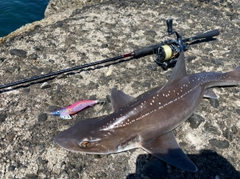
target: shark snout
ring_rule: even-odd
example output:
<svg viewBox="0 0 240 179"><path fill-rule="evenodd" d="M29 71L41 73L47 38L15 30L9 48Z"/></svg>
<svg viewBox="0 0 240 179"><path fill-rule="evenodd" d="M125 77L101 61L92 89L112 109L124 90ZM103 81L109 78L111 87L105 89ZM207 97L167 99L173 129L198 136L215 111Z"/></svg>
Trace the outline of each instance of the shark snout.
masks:
<svg viewBox="0 0 240 179"><path fill-rule="evenodd" d="M54 137L54 142L61 147L62 147L68 150L73 149L79 148L78 147L78 146L76 142L76 141L73 140L68 138L64 133L62 133L58 134L58 135Z"/></svg>

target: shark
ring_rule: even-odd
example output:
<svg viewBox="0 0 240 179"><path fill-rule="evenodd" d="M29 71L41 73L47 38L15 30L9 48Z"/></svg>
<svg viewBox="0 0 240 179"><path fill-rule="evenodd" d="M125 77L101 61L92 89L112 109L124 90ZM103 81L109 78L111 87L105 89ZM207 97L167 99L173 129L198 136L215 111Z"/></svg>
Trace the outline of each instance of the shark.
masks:
<svg viewBox="0 0 240 179"><path fill-rule="evenodd" d="M216 100L217 96L211 88L219 86L240 86L240 66L229 72L224 73L220 72L205 72L193 74L187 74L183 51L178 56L177 61L170 78L166 84L152 89L135 98L115 88L111 89L111 103L114 111L110 115L81 120L77 122L71 127L55 136L54 140L59 146L64 148L69 151L91 154L109 154L121 152L136 148L141 148L159 159L164 161L168 164L188 172L196 172L198 168L183 151L177 142L172 130L174 130L191 116L197 108L203 98L212 98Z"/></svg>

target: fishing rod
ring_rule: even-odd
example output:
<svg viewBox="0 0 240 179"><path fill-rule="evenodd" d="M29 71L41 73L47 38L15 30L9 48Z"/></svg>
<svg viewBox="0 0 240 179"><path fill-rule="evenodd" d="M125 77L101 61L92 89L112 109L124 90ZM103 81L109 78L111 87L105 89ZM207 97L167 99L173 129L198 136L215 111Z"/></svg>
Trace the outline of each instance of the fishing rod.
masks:
<svg viewBox="0 0 240 179"><path fill-rule="evenodd" d="M184 51L188 50L190 44L191 46L192 42L194 42L201 39L202 40L211 39L215 36L219 35L220 32L217 30L213 30L199 35L184 39L182 39L182 37L177 31L173 31L172 26L172 22L173 20L171 18L166 20L168 36L169 36L173 34L177 35L175 40L167 40L159 44L154 45L147 47L142 48L129 53L102 60L73 67L45 74L24 79L9 83L8 84L0 85L0 89L2 89L14 86L21 85L35 81L39 80L43 80L47 78L50 79L54 78L58 75L69 72L77 70L81 70L90 67L95 66L100 64L104 64L110 62L117 61L122 59L129 58L125 61L133 60L131 59L137 59L148 55L155 54L156 54L156 58L155 61L158 65L162 67L163 70L167 70L169 68L174 66L176 62L176 60L182 50ZM187 43L191 41L191 44Z"/></svg>

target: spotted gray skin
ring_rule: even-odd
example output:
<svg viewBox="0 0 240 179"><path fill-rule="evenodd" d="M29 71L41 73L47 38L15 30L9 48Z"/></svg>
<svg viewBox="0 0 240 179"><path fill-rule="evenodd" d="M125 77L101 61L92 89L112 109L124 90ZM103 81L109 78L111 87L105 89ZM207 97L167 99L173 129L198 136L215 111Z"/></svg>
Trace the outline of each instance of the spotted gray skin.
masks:
<svg viewBox="0 0 240 179"><path fill-rule="evenodd" d="M162 87L155 88L145 93L134 99L134 98L114 88L111 93L111 101L114 111L113 113L107 116L92 119L88 119L77 122L74 126L59 134L54 138L55 142L60 146L70 151L87 153L92 154L106 154L122 152L134 148L141 148L169 164L189 172L196 172L197 168L195 165L182 150L177 143L172 131L178 126L191 116L201 101L203 97L210 98L217 98L216 94L209 88L216 86L223 86L240 85L240 66L230 72L225 73L209 72L187 75L183 51L178 58L177 63L174 69L171 77L167 84Z"/></svg>

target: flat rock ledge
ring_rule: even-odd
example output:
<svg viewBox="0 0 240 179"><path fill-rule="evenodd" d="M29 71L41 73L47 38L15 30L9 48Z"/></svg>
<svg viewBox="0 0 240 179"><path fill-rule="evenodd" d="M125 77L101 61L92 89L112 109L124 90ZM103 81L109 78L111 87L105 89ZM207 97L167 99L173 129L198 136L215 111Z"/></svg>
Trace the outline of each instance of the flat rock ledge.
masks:
<svg viewBox="0 0 240 179"><path fill-rule="evenodd" d="M97 105L73 116L73 120L63 120L46 114L46 112L65 106L82 99L105 99L113 86L135 97L150 89L159 85L164 85L171 74L172 69L164 71L154 63L154 54L142 58L109 66L62 75L52 80L23 86L16 89L1 90L0 98L0 178L8 179L15 178L78 178L87 179L94 178L98 179L129 178L139 179L168 178L174 179L193 178L199 179L208 178L222 179L231 178L240 178L240 91L239 87L223 88L215 88L214 90L219 97L219 101L211 101L203 99L196 112L193 116L174 131L180 145L198 167L199 171L195 173L190 173L179 170L160 161L140 149L109 155L89 155L69 152L57 146L53 141L54 136L71 126L78 120L105 115L111 113L111 106L109 102L103 105ZM171 16L174 20L174 29L185 37L189 37L213 29L219 29L222 33L213 41L195 44L185 53L188 73L196 73L204 71L229 71L240 64L239 36L240 20L239 1L175 1L133 0L131 1L113 1L98 3L94 1L94 5L84 4L85 6L69 5L47 13L46 18L41 21L30 24L1 39L0 54L0 85L14 81L79 65L92 62L130 52L138 48L156 44L162 41L162 36L166 34L165 20ZM64 5L67 1L55 1Z"/></svg>

